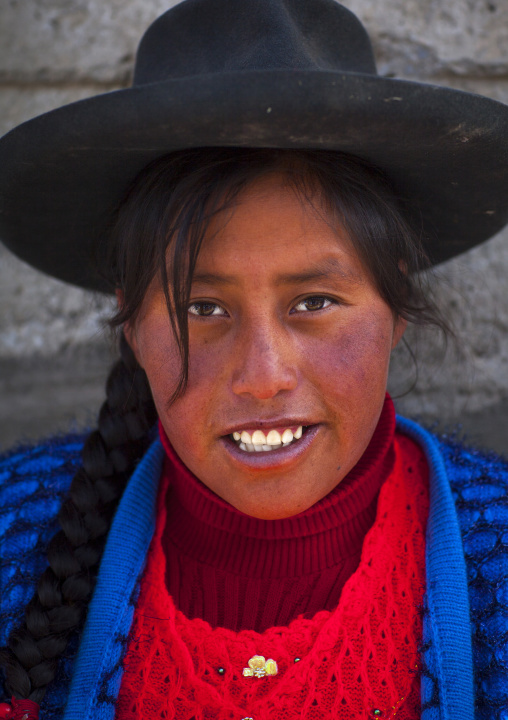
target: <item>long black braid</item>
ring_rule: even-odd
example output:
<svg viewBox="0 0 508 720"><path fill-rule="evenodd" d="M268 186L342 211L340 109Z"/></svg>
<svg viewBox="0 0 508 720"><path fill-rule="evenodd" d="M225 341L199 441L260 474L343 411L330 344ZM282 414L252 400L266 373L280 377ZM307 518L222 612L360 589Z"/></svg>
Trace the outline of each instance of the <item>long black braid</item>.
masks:
<svg viewBox="0 0 508 720"><path fill-rule="evenodd" d="M41 702L48 686L55 676L58 658L64 653L70 636L81 624L93 589L98 568L113 515L132 471L147 448L149 431L156 420L156 413L146 375L137 362L122 333L120 340L120 358L112 368L106 384L106 399L100 410L98 426L87 438L82 452L82 465L73 478L68 496L58 515L61 528L48 545L49 566L40 578L34 598L27 605L23 624L10 634L7 650L2 653L6 669L6 689L13 697Z"/></svg>

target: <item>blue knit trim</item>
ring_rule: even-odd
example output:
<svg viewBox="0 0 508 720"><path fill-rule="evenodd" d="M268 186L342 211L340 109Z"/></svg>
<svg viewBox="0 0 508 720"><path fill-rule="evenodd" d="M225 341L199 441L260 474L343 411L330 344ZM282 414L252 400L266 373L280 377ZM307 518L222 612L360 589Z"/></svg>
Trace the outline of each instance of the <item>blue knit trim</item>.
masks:
<svg viewBox="0 0 508 720"><path fill-rule="evenodd" d="M86 623L83 633L63 720L114 720L115 710L114 703L118 694L122 677L121 664L124 645L122 641L129 633L134 611L134 597L138 581L144 568L149 547L155 528L157 492L164 454L160 441L156 440L144 456L130 480L117 510L107 541L93 598L90 604Z"/></svg>
<svg viewBox="0 0 508 720"><path fill-rule="evenodd" d="M427 602L429 611L424 618L424 640L426 631L432 640L433 671L439 681L440 717L444 720L474 720L473 667L470 616L466 568L459 523L445 466L439 445L431 434L412 421L397 417L397 429L417 442L425 453L429 464L430 492L430 502L426 541Z"/></svg>

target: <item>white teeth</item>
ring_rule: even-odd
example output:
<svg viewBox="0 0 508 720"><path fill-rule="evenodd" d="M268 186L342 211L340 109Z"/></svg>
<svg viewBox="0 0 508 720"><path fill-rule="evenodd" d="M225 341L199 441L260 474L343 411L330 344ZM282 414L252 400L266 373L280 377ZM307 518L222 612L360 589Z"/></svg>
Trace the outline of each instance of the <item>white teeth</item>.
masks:
<svg viewBox="0 0 508 720"><path fill-rule="evenodd" d="M281 434L276 430L270 430L266 436L261 430L255 430L251 435L246 430L240 433L236 431L232 434L235 441L239 443L239 448L244 451L249 452L271 451L283 447L290 445L294 440L298 440L302 437L303 431L303 426L299 426L294 433L288 428Z"/></svg>
<svg viewBox="0 0 508 720"><path fill-rule="evenodd" d="M281 439L283 444L291 442L293 439L293 434L291 430L290 429L286 429L283 434Z"/></svg>
<svg viewBox="0 0 508 720"><path fill-rule="evenodd" d="M240 442L239 445L240 449L241 449L248 452L252 452L255 450L255 446L253 444L249 443Z"/></svg>
<svg viewBox="0 0 508 720"><path fill-rule="evenodd" d="M278 445L282 442L280 434L277 430L270 430L266 438L266 443L270 445Z"/></svg>
<svg viewBox="0 0 508 720"><path fill-rule="evenodd" d="M261 446L267 443L267 439L262 431L258 430L256 430L252 435L252 443L256 446Z"/></svg>

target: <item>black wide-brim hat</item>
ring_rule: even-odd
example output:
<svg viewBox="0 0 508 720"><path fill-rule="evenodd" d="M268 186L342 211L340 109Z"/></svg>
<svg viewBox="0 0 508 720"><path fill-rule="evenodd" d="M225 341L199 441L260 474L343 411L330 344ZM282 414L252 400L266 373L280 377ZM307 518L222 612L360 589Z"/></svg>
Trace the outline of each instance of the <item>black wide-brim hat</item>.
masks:
<svg viewBox="0 0 508 720"><path fill-rule="evenodd" d="M412 220L423 232L430 261L438 263L488 239L508 222L508 106L480 96L440 87L378 76L367 32L353 14L333 0L186 0L160 17L146 32L138 49L133 86L67 105L20 125L0 140L0 239L20 258L52 276L86 288L108 292L107 269L95 267L96 248L107 244L115 209L135 176L153 159L180 149L213 146L331 149L357 155L386 171Z"/></svg>

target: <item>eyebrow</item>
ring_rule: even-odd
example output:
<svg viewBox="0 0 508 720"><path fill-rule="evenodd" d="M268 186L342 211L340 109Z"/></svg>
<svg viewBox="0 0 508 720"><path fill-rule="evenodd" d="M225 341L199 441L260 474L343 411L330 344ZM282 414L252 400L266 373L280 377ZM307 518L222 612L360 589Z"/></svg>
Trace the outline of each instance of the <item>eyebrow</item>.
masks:
<svg viewBox="0 0 508 720"><path fill-rule="evenodd" d="M275 280L275 286L288 285L296 285L319 280L333 279L338 278L342 281L359 284L364 280L360 274L350 271L345 270L340 261L335 258L328 258L319 262L300 272L294 273L284 273L277 276ZM218 273L202 272L194 273L193 282L201 284L214 286L221 285L228 285L232 286L238 284L237 277Z"/></svg>
<svg viewBox="0 0 508 720"><path fill-rule="evenodd" d="M330 278L334 279L338 278L343 281L358 283L362 281L362 276L350 270L345 270L343 266L337 258L327 258L298 273L285 273L278 276L276 282L277 285L291 284L302 284L310 281L325 280Z"/></svg>

